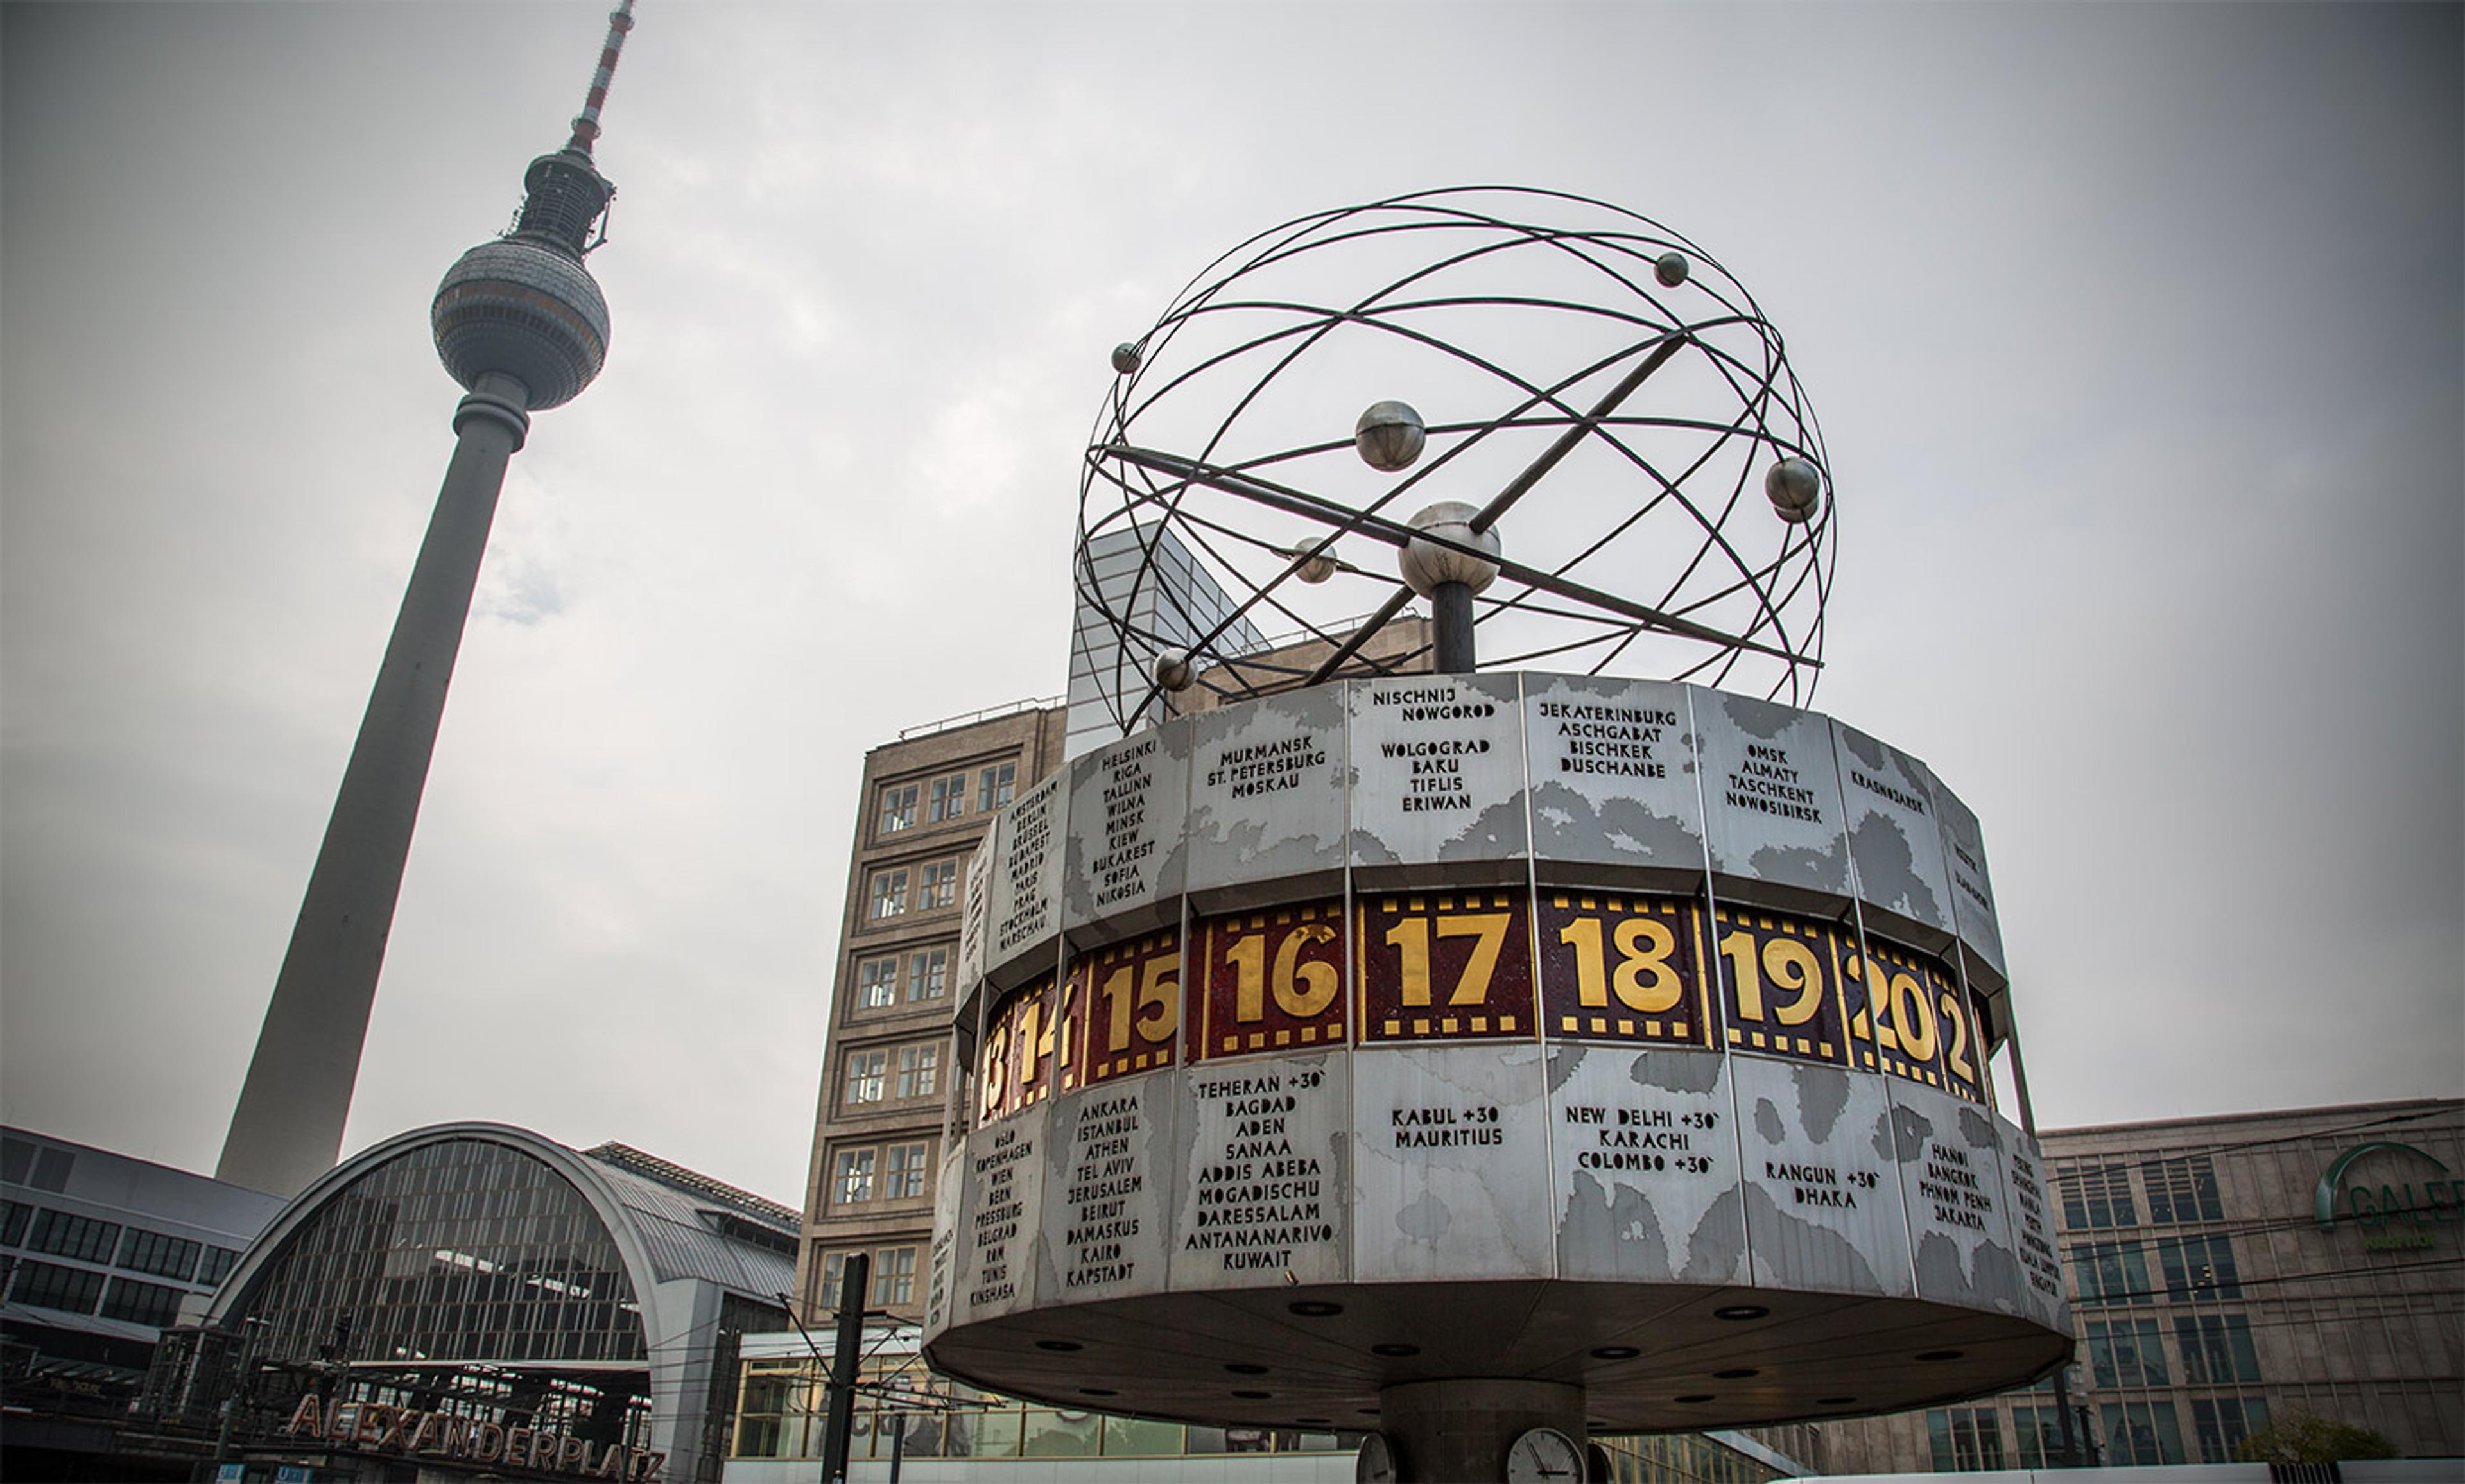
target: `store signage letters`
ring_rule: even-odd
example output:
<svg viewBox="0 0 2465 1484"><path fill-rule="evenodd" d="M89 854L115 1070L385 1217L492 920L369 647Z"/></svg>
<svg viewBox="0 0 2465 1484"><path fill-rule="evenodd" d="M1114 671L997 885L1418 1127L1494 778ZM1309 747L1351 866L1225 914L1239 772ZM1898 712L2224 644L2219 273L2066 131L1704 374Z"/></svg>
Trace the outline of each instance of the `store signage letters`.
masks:
<svg viewBox="0 0 2465 1484"><path fill-rule="evenodd" d="M2425 1163L2444 1177L2451 1173L2440 1160L2408 1144L2375 1141L2344 1151L2325 1169L2315 1190L2315 1220L2321 1229L2332 1229L2339 1220L2341 1202L2343 1216L2359 1228L2379 1232L2365 1240L2370 1247L2427 1247L2432 1235L2423 1227L2455 1224L2465 1204L2465 1181L2448 1178L2415 1182L2346 1185L2347 1171L2360 1161L2374 1154L2398 1154ZM2399 1227L2417 1229L2390 1230Z"/></svg>
<svg viewBox="0 0 2465 1484"><path fill-rule="evenodd" d="M600 1445L563 1433L480 1422L441 1412L420 1411L383 1404L337 1402L328 1412L318 1396L303 1396L281 1431L285 1436L317 1438L349 1448L395 1449L407 1454L439 1456L637 1484L661 1484L666 1453Z"/></svg>

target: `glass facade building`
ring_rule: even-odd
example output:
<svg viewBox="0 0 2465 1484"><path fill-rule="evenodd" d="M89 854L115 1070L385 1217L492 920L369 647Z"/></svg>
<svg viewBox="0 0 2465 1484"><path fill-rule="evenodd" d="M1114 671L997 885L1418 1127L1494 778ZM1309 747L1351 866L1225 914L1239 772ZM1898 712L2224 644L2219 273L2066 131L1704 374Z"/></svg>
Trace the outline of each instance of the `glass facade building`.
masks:
<svg viewBox="0 0 2465 1484"><path fill-rule="evenodd" d="M106 1424L122 1418L143 1388L162 1330L178 1322L184 1308L200 1311L249 1243L284 1204L278 1198L146 1161L12 1127L0 1132L0 1398L10 1420L0 1431L0 1478L69 1477L111 1445Z"/></svg>

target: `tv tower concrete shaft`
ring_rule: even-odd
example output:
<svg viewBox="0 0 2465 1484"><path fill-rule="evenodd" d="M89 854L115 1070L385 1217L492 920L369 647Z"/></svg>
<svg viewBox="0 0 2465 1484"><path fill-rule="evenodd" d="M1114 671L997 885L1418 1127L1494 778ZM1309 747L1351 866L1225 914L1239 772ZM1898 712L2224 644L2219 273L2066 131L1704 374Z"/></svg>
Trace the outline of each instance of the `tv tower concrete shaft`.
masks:
<svg viewBox="0 0 2465 1484"><path fill-rule="evenodd" d="M524 442L528 422L522 385L508 376L489 376L461 402L455 418L457 442L369 698L309 882L215 1175L220 1180L278 1194L294 1195L337 1163L398 892L467 614L509 457Z"/></svg>
<svg viewBox="0 0 2465 1484"><path fill-rule="evenodd" d="M337 1163L391 921L455 659L508 460L525 440L529 411L562 406L589 385L605 363L610 328L605 299L583 262L614 190L591 160L600 111L624 38L633 27L632 0L620 0L582 111L566 144L526 167L524 202L510 234L471 249L447 273L432 304L432 331L443 365L468 391L454 415L457 443L360 727L217 1168L217 1178L275 1194L295 1195Z"/></svg>

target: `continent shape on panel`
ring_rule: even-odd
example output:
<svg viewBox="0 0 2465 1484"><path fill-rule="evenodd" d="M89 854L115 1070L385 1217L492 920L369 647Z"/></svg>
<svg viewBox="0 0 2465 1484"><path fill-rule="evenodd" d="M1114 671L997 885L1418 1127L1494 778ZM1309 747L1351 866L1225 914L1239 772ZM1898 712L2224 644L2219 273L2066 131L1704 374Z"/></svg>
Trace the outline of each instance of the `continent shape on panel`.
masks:
<svg viewBox="0 0 2465 1484"><path fill-rule="evenodd" d="M1941 953L1951 942L1955 920L1930 773L1914 757L1833 719L1832 724L1858 897L1865 906L1867 927L1931 952Z"/></svg>
<svg viewBox="0 0 2465 1484"><path fill-rule="evenodd" d="M1534 850L1549 880L1548 861L1594 863L1631 869L1640 884L1692 889L1706 868L1701 791L1699 786L1688 687L1676 682L1533 675L1525 676L1525 728ZM1576 873L1588 880L1600 873Z"/></svg>
<svg viewBox="0 0 2465 1484"><path fill-rule="evenodd" d="M963 1005L984 974L993 911L992 887L1003 825L998 816L988 826L966 866L957 962L955 972Z"/></svg>
<svg viewBox="0 0 2465 1484"><path fill-rule="evenodd" d="M1731 1058L1742 1156L1745 1172L1746 1221L1754 1284L1760 1287L1913 1296L1908 1229L1899 1188L1899 1166L1889 1102L1881 1077L1811 1063L1743 1055Z"/></svg>
<svg viewBox="0 0 2465 1484"><path fill-rule="evenodd" d="M1938 1090L1896 1078L1888 1083L1919 1297L2006 1314L2022 1314L2022 1274L2015 1255L1997 1137L1988 1110Z"/></svg>
<svg viewBox="0 0 2465 1484"><path fill-rule="evenodd" d="M1063 845L1063 793L1067 771L1051 775L1019 794L1005 812L993 872L990 914L985 951L985 974L1006 987L1022 975L1053 966L1055 954L1054 940L1060 926L1059 893Z"/></svg>
<svg viewBox="0 0 2465 1484"><path fill-rule="evenodd" d="M964 1141L959 1149L946 1155L936 1171L934 1210L938 1214L928 1251L923 1332L928 1340L953 1323L960 1264L961 1224L952 1219L966 1207L966 1173L969 1163Z"/></svg>
<svg viewBox="0 0 2465 1484"><path fill-rule="evenodd" d="M1330 1050L1310 1054L1246 1056L1193 1065L1171 1081L1180 1089L1169 1277L1176 1292L1346 1282L1350 1277L1348 1154L1351 1120L1349 1057Z"/></svg>
<svg viewBox="0 0 2465 1484"><path fill-rule="evenodd" d="M1494 876L1521 876L1528 845L1519 678L1509 674L1495 676L1431 675L1349 682L1346 686L1350 768L1350 859L1356 868L1498 862Z"/></svg>
<svg viewBox="0 0 2465 1484"><path fill-rule="evenodd" d="M1068 769L1068 829L1063 877L1062 927L1071 933L1099 922L1109 931L1132 932L1178 921L1186 851L1182 832L1188 810L1189 722L1177 720L1110 744L1073 761Z"/></svg>
<svg viewBox="0 0 2465 1484"><path fill-rule="evenodd" d="M1332 887L1343 872L1346 801L1343 686L1326 685L1203 712L1191 718L1187 884L1191 893L1242 902L1314 895Z"/></svg>
<svg viewBox="0 0 2465 1484"><path fill-rule="evenodd" d="M1849 851L1829 718L1785 705L1699 687L1688 687L1699 763L1710 862L1721 896L1785 906L1828 910L1851 895Z"/></svg>
<svg viewBox="0 0 2465 1484"><path fill-rule="evenodd" d="M1528 1041L1480 1045L1412 1045L1356 1051L1352 1056L1357 1150L1354 1201L1355 1279L1361 1282L1457 1278L1546 1278L1554 1273L1555 1224L1545 1202L1534 1199L1534 1176L1548 1167L1545 1078L1540 1043Z"/></svg>
<svg viewBox="0 0 2465 1484"><path fill-rule="evenodd" d="M1037 1299L1035 1274L1049 1259L1042 1258L1045 1172L1051 1108L1047 1103L969 1133L964 1145L966 1169L964 1199L953 1224L959 1232L958 1281L952 1304L952 1325L966 1324L1030 1309Z"/></svg>
<svg viewBox="0 0 2465 1484"><path fill-rule="evenodd" d="M2016 1256L2022 1276L2023 1315L2061 1333L2072 1333L2057 1229L2045 1181L2045 1169L2038 1142L2011 1121L1996 1116L1993 1121L1999 1141L2010 1201L2010 1214Z"/></svg>
<svg viewBox="0 0 2465 1484"><path fill-rule="evenodd" d="M1932 782L1952 891L1959 941L1964 946L1963 966L1973 986L1986 994L1998 994L2009 986L1996 905L1978 817L1938 777Z"/></svg>
<svg viewBox="0 0 2465 1484"><path fill-rule="evenodd" d="M1165 1292L1169 1246L1168 1196L1177 1082L1168 1072L1127 1077L1061 1097L1053 1104L1042 1217L1048 1273L1040 1274L1038 1304L1070 1303Z"/></svg>
<svg viewBox="0 0 2465 1484"><path fill-rule="evenodd" d="M1568 1279L1722 1286L1748 1283L1742 1174L1728 1059L1716 1052L1637 1049L1560 1041L1549 1046L1549 1125L1553 1163L1558 1276Z"/></svg>

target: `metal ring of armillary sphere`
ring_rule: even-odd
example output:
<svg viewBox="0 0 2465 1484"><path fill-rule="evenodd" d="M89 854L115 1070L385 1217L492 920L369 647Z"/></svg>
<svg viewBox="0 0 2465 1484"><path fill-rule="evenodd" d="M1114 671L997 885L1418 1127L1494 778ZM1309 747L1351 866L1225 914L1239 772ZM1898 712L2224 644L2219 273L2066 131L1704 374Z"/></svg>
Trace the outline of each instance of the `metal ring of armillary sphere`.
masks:
<svg viewBox="0 0 2465 1484"><path fill-rule="evenodd" d="M1804 704L1818 677L1836 535L1828 462L1815 420L1775 329L1742 284L1696 244L1648 217L1584 196L1523 188L1442 188L1302 216L1252 237L1200 273L1143 338L1121 344L1082 469L1077 571L1082 644L1112 719L1125 733L1177 709L1169 694L1195 685L1229 700L1333 677L1432 668L1431 641L1396 620L1437 581L1467 584L1482 669L1525 667L1685 679Z"/></svg>

